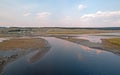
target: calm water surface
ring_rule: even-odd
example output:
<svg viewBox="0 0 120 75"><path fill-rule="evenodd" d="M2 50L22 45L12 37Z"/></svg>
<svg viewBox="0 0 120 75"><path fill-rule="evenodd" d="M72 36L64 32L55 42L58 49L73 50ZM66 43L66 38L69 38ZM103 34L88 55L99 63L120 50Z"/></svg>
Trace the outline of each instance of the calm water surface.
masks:
<svg viewBox="0 0 120 75"><path fill-rule="evenodd" d="M116 55L112 53L101 50L93 49L89 48L85 46L80 45L67 41L60 39L59 39L52 37L46 37L43 39L46 39L49 43L51 46L50 50L41 58L40 59L33 62L30 62L30 58L38 52L39 51L34 52L20 58L13 62L8 64L4 69L2 75L120 75L120 56ZM38 56L39 58L39 55Z"/></svg>

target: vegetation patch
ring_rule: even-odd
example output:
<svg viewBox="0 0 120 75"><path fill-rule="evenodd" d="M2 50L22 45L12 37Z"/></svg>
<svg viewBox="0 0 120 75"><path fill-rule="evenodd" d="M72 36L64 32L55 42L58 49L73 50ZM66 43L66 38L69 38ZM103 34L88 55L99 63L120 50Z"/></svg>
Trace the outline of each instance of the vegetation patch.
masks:
<svg viewBox="0 0 120 75"><path fill-rule="evenodd" d="M104 39L102 40L104 45L104 47L109 48L120 50L120 38L112 38L108 39Z"/></svg>
<svg viewBox="0 0 120 75"><path fill-rule="evenodd" d="M108 41L110 43L120 46L120 38L113 38L111 39L106 39L106 41Z"/></svg>
<svg viewBox="0 0 120 75"><path fill-rule="evenodd" d="M90 34L103 33L109 33L114 31L111 30L99 30L95 29L97 30L84 29L51 29L53 30L49 30L48 29L47 34ZM116 32L115 30L114 32ZM119 31L118 30L118 32L119 32Z"/></svg>
<svg viewBox="0 0 120 75"><path fill-rule="evenodd" d="M39 38L20 38L18 39L14 39L8 40L1 42L0 43L0 50L8 50L21 49L25 50L28 49L37 49L45 47L49 46L48 45L47 41L43 39Z"/></svg>

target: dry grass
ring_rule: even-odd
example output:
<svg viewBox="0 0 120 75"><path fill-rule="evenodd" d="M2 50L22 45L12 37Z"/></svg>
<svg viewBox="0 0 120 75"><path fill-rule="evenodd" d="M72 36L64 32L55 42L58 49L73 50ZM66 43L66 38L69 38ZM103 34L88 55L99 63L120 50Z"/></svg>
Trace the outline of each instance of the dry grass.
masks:
<svg viewBox="0 0 120 75"><path fill-rule="evenodd" d="M117 31L107 30L93 30L85 29L77 30L67 29L69 30L65 29L60 29L56 30L51 30L47 31L47 34L90 34L103 33L109 33L113 32L111 33L116 32L120 32L118 29L118 31L116 30Z"/></svg>
<svg viewBox="0 0 120 75"><path fill-rule="evenodd" d="M114 38L110 39L106 39L107 41L113 44L120 46L120 38Z"/></svg>
<svg viewBox="0 0 120 75"><path fill-rule="evenodd" d="M111 38L109 39L104 39L102 40L104 45L104 47L111 49L113 49L120 50L120 38Z"/></svg>
<svg viewBox="0 0 120 75"><path fill-rule="evenodd" d="M0 50L9 50L18 49L16 48L25 49L23 50L28 49L37 49L42 47L46 47L46 41L44 39L40 39L39 37L39 39L35 38L23 38L25 39L21 38L23 39L14 39L8 40L1 42L0 43Z"/></svg>

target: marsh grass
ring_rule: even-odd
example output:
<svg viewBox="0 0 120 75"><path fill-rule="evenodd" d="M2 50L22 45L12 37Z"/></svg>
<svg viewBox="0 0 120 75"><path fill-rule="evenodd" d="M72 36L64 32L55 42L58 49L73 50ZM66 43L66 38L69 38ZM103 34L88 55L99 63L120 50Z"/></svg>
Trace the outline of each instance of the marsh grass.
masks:
<svg viewBox="0 0 120 75"><path fill-rule="evenodd" d="M113 38L111 39L107 39L105 40L113 44L120 46L120 38Z"/></svg>
<svg viewBox="0 0 120 75"><path fill-rule="evenodd" d="M46 47L47 45L46 44L46 40L39 38L18 38L20 39L16 39L6 40L2 42L0 42L0 50L8 50L21 49L25 50L26 49L37 49L42 47Z"/></svg>
<svg viewBox="0 0 120 75"><path fill-rule="evenodd" d="M52 29L54 30L49 30L45 33L50 34L90 34L103 33L109 33L113 32L111 33L116 32L120 32L120 31L115 30L117 31L107 30L95 30L83 29L79 30L69 29Z"/></svg>
<svg viewBox="0 0 120 75"><path fill-rule="evenodd" d="M108 39L104 39L102 40L104 45L104 47L115 50L120 50L120 38L112 38Z"/></svg>

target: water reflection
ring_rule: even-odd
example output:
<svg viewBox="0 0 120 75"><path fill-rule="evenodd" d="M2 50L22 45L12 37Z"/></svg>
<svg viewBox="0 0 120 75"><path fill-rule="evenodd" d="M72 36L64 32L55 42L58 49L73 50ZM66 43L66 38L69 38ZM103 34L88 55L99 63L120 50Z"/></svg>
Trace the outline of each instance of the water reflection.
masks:
<svg viewBox="0 0 120 75"><path fill-rule="evenodd" d="M82 54L80 53L78 53L77 56L79 60L83 60L84 58Z"/></svg>
<svg viewBox="0 0 120 75"><path fill-rule="evenodd" d="M0 42L2 42L6 40L9 40L9 38L0 38Z"/></svg>
<svg viewBox="0 0 120 75"><path fill-rule="evenodd" d="M100 54L104 52L103 50L95 49L90 48L86 46L80 45L80 49L81 48L86 51L88 52L92 52L90 51L94 52L95 50L95 54Z"/></svg>
<svg viewBox="0 0 120 75"><path fill-rule="evenodd" d="M40 60L40 58L42 58L50 49L50 47L46 48L43 48L39 50L33 52L28 55L28 62L30 63L34 63Z"/></svg>
<svg viewBox="0 0 120 75"><path fill-rule="evenodd" d="M13 62L19 59L19 58L24 56L27 55L29 56L29 61L27 62L33 63L37 61L45 55L45 53L47 53L49 51L50 47L46 47L48 48L40 48L37 50L30 49L28 50L23 50L19 49L8 51L0 51L1 52L0 55L0 73L2 73L2 71L7 64L8 66L8 64Z"/></svg>
<svg viewBox="0 0 120 75"><path fill-rule="evenodd" d="M49 52L46 51L45 50L45 54L46 54L43 58L44 52L42 56L40 51L35 51L27 55L27 58L22 58L17 60L17 61L10 64L6 66L6 67L4 70L3 75L116 75L120 75L120 70L119 72L120 66L120 57L116 55L109 52L103 52L100 50L89 48L87 48L84 46L81 47L80 45L72 43L71 42L59 39L50 37L46 37L45 39L50 43L51 47ZM30 60L30 65L29 63L28 60L29 62ZM32 63L34 63L35 64L31 64ZM36 63L34 62L38 62ZM47 55L46 53L47 52Z"/></svg>
<svg viewBox="0 0 120 75"><path fill-rule="evenodd" d="M104 51L96 49L96 54L100 54L104 52Z"/></svg>
<svg viewBox="0 0 120 75"><path fill-rule="evenodd" d="M104 39L107 38L105 39L110 38L116 38L120 37L120 33L101 33L97 34L93 34L95 35L91 34L87 34L75 35L71 35L75 38L80 39L90 40L88 41L96 43L101 43L102 42L101 39Z"/></svg>
<svg viewBox="0 0 120 75"><path fill-rule="evenodd" d="M84 50L89 51L87 52L92 51L92 49L86 46L80 45L80 49L81 48Z"/></svg>
<svg viewBox="0 0 120 75"><path fill-rule="evenodd" d="M111 37L106 37L106 36L88 36L88 35L85 35L85 36L74 37L79 39L85 39L85 40L89 40L90 42L94 42L94 43L101 43L102 42L101 39L105 39L105 38L111 38ZM113 38L113 37L112 38Z"/></svg>
<svg viewBox="0 0 120 75"><path fill-rule="evenodd" d="M12 54L14 55L6 56L0 56L0 74L5 66L6 65L11 62L16 60L19 56L19 54Z"/></svg>

